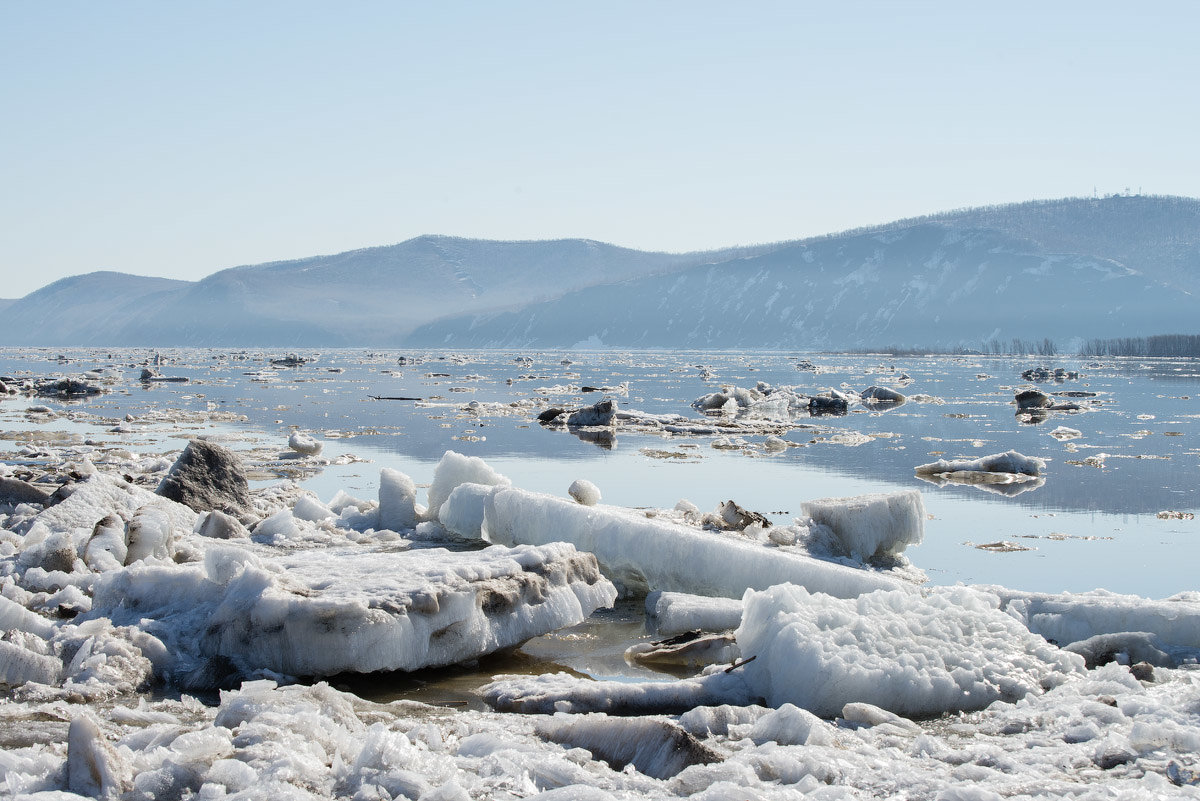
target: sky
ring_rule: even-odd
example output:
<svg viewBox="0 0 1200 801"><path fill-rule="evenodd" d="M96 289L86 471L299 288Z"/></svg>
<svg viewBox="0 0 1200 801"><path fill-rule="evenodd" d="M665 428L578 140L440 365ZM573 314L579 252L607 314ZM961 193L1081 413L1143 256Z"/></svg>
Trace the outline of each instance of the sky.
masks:
<svg viewBox="0 0 1200 801"><path fill-rule="evenodd" d="M1189 2L766 2L344 2L109 2L6 0L0 14L0 298L17 298L62 277L100 270L195 280L227 267L387 245L428 233L507 240L583 237L646 250L686 251L795 239L967 206L1124 192L1200 197L1200 5Z"/></svg>

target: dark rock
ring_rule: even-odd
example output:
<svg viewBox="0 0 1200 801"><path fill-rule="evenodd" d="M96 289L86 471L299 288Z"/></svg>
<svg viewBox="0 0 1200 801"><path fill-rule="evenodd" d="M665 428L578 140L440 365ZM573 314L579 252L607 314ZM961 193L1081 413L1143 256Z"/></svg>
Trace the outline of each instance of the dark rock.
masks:
<svg viewBox="0 0 1200 801"><path fill-rule="evenodd" d="M158 486L157 494L186 505L199 513L216 509L237 515L247 511L251 504L248 481L240 460L234 452L221 446L201 440L192 440Z"/></svg>
<svg viewBox="0 0 1200 801"><path fill-rule="evenodd" d="M808 411L811 416L824 416L828 415L837 416L847 415L848 409L848 403L845 398L835 395L820 395L809 398Z"/></svg>
<svg viewBox="0 0 1200 801"><path fill-rule="evenodd" d="M0 477L0 504L18 504L23 503L36 504L45 507L51 505L51 494L27 482L12 478Z"/></svg>
<svg viewBox="0 0 1200 801"><path fill-rule="evenodd" d="M751 525L757 524L766 529L772 525L769 519L763 514L745 509L732 500L727 500L718 506L717 513L724 523L724 528L732 530L742 531Z"/></svg>
<svg viewBox="0 0 1200 801"><path fill-rule="evenodd" d="M90 397L102 394L105 390L100 387L73 378L60 378L62 379L40 381L35 384L34 391L38 396L65 398Z"/></svg>
<svg viewBox="0 0 1200 801"><path fill-rule="evenodd" d="M1137 754L1130 750L1118 747L1104 749L1094 757L1094 761L1097 766L1103 770L1109 770L1123 764L1129 763L1137 758Z"/></svg>
<svg viewBox="0 0 1200 801"><path fill-rule="evenodd" d="M1047 408L1053 405L1053 401L1047 394L1035 389L1030 389L1016 393L1015 398L1016 403L1019 410L1034 409L1042 409Z"/></svg>

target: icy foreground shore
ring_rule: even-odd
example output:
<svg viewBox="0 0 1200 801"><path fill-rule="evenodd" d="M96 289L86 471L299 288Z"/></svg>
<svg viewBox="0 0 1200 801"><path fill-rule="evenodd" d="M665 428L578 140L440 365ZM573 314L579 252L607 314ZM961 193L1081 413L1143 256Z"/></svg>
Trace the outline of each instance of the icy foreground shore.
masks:
<svg viewBox="0 0 1200 801"><path fill-rule="evenodd" d="M987 587L921 588L903 550L921 540L924 509L918 492L813 501L790 527L772 526L731 502L706 515L683 501L673 509L638 511L600 505L594 487L562 497L525 492L480 461L449 452L435 470L423 507L411 477L385 469L376 502L340 494L327 503L285 485L234 498L224 509L197 510L85 465L55 498L35 495L9 477L0 491L0 677L8 691L0 707L0 797L469 799L752 798L1151 798L1200 796L1192 773L1200 761L1200 596L1155 601L1103 593L1054 596ZM499 677L483 691L494 712L456 711L409 702L373 703L309 679L349 672L404 670L463 662L579 621L618 597L662 590L648 600L661 630L732 629L740 659L673 682L600 682L566 674ZM204 706L185 693L223 687L218 706Z"/></svg>

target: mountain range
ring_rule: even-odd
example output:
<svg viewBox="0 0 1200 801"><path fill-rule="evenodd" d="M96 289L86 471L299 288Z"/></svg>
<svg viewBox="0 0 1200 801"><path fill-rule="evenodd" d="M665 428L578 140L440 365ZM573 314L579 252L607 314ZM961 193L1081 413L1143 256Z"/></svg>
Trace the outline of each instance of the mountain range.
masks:
<svg viewBox="0 0 1200 801"><path fill-rule="evenodd" d="M575 347L762 348L808 350L889 347L981 347L1015 338L1074 340L1192 332L1200 304L1200 200L1173 197L1113 196L1045 201L963 210L798 241L686 254L647 253L588 240L501 242L432 236L329 256L225 269L196 282L98 272L59 280L20 299L0 301L0 345L334 347Z"/></svg>

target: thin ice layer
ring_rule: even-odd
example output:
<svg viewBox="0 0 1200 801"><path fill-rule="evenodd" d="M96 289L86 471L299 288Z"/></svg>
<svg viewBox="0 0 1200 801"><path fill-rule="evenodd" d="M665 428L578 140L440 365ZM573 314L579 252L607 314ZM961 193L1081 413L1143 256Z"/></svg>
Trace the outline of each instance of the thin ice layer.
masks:
<svg viewBox="0 0 1200 801"><path fill-rule="evenodd" d="M609 506L587 506L552 496L513 488L499 488L488 496L485 514L485 533L494 542L505 544L571 541L579 550L594 553L606 575L633 593L660 590L739 599L747 588L760 589L787 582L839 597L850 597L880 589L913 590L912 586L880 574L821 561L804 555L771 548L740 535L702 531L692 527Z"/></svg>

